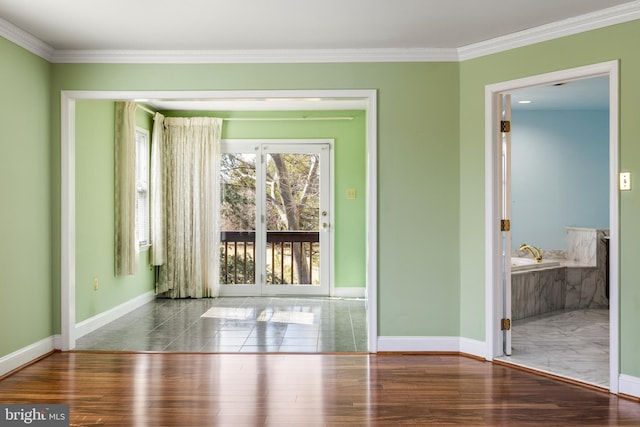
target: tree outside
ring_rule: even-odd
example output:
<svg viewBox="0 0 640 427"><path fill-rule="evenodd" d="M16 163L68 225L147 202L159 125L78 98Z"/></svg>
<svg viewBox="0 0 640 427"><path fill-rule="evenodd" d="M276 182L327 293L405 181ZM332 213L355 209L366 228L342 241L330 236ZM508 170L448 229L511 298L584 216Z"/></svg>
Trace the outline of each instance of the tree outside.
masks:
<svg viewBox="0 0 640 427"><path fill-rule="evenodd" d="M270 153L265 156L266 164L266 221L269 244L267 259L267 282L276 284L309 284L318 280L318 247L308 242L305 232L312 232L316 241L319 228L319 204L320 200L319 169L319 156L315 154ZM222 154L221 176L222 184L221 227L223 231L246 232L255 231L256 169L255 171L256 154ZM238 272L246 265L252 269L255 256L255 233L252 241L244 243L239 252L236 242L230 257L227 245L226 258L223 252L223 264L221 269L222 283L254 283L254 280L246 281L255 271L243 271L238 279ZM296 241L306 239L306 243ZM289 257L293 262L287 264Z"/></svg>

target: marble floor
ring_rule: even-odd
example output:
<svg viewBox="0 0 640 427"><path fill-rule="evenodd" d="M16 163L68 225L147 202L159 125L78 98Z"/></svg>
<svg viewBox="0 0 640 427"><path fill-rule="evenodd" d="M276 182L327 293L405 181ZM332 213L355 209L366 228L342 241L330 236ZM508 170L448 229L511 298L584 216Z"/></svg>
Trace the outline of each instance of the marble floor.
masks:
<svg viewBox="0 0 640 427"><path fill-rule="evenodd" d="M514 321L512 325L512 356L498 358L503 361L577 380L609 389L609 309L581 309L570 311L555 312Z"/></svg>
<svg viewBox="0 0 640 427"><path fill-rule="evenodd" d="M213 299L185 299L181 300L157 299L77 340L76 350L161 351L190 352L367 352L367 327L365 301L361 299L323 298L301 297L297 298L275 297L221 297Z"/></svg>

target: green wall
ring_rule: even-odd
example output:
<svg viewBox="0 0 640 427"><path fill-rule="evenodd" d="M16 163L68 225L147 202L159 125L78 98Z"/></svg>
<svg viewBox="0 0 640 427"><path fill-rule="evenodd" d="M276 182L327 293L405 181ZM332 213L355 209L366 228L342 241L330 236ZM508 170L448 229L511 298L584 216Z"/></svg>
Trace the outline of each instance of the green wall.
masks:
<svg viewBox="0 0 640 427"><path fill-rule="evenodd" d="M376 89L378 93L378 225L379 334L387 336L459 336L459 246L458 225L459 211L458 128L459 92L458 63L359 63L355 64L241 64L159 65L93 64L53 64L52 89L55 96L52 100L53 128L52 160L55 166L60 157L60 110L59 91L64 90L165 90ZM59 222L59 166L51 174L58 186L52 194L54 204L53 214ZM55 329L59 332L59 275L55 275ZM58 265L60 255L56 253L52 262ZM55 234L55 243L59 242L59 234Z"/></svg>
<svg viewBox="0 0 640 427"><path fill-rule="evenodd" d="M136 275L115 277L115 254L114 228L115 192L114 185L115 180L114 141L115 111L114 101L78 101L76 105L76 272L76 322L80 322L154 289L153 271L149 267L149 250L140 253L140 268ZM151 116L138 109L137 116L137 125L150 130L152 126ZM94 291L94 278L98 279L99 289Z"/></svg>
<svg viewBox="0 0 640 427"><path fill-rule="evenodd" d="M0 295L0 357L48 337L54 334L53 319L51 264L53 260L51 235L50 154L50 64L0 37Z"/></svg>
<svg viewBox="0 0 640 427"><path fill-rule="evenodd" d="M460 232L461 299L460 303L461 321L460 336L484 340L484 208L484 95L485 85L569 68L620 59L620 169L640 174L640 126L638 100L640 96L640 56L637 45L640 35L640 20L628 23L576 35L463 62L460 66ZM640 377L640 336L637 332L637 326L640 322L640 285L637 279L640 275L640 265L637 261L637 243L640 239L640 194L637 190L620 194L620 259L621 373Z"/></svg>
<svg viewBox="0 0 640 427"><path fill-rule="evenodd" d="M366 283L366 234L364 219L366 215L366 120L365 111L298 111L268 112L260 111L226 112L222 111L206 112L164 111L166 116L212 116L225 118L234 117L345 117L353 117L353 120L287 121L224 121L222 139L334 139L334 222L334 270L335 288L364 287ZM356 189L357 198L353 200L346 200L346 191L349 187Z"/></svg>

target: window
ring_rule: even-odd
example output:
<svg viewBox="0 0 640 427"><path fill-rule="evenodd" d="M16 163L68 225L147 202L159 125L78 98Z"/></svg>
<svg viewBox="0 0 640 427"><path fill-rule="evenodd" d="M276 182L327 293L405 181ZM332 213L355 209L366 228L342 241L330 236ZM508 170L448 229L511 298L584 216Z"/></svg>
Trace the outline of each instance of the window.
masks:
<svg viewBox="0 0 640 427"><path fill-rule="evenodd" d="M141 249L146 249L150 246L149 237L150 233L149 208L149 164L150 152L149 131L141 128L136 128L136 239Z"/></svg>

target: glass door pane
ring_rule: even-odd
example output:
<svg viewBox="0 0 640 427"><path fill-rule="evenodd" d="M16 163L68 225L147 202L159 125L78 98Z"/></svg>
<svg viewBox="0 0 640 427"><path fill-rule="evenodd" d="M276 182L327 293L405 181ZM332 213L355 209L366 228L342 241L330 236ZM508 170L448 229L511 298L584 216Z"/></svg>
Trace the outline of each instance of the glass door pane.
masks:
<svg viewBox="0 0 640 427"><path fill-rule="evenodd" d="M256 285L256 153L221 153L221 192L220 225L221 229L220 280L221 285Z"/></svg>
<svg viewBox="0 0 640 427"><path fill-rule="evenodd" d="M320 256L320 154L314 153L271 152L266 154L265 206L266 236L266 285L311 286L319 286L321 281L320 272L321 263Z"/></svg>

